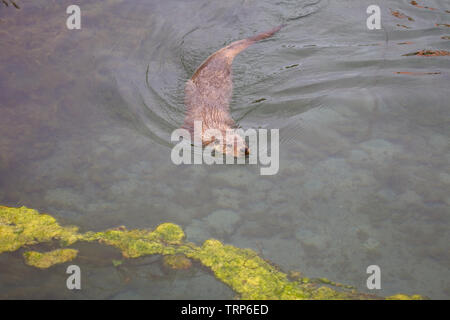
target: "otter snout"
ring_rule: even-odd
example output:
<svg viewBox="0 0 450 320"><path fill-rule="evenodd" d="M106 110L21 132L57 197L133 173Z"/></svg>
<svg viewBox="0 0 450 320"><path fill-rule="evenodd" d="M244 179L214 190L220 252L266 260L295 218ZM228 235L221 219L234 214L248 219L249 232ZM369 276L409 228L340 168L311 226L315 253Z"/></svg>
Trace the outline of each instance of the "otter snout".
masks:
<svg viewBox="0 0 450 320"><path fill-rule="evenodd" d="M241 148L240 152L242 153L240 154L249 155L250 153L250 149L246 146L242 148Z"/></svg>

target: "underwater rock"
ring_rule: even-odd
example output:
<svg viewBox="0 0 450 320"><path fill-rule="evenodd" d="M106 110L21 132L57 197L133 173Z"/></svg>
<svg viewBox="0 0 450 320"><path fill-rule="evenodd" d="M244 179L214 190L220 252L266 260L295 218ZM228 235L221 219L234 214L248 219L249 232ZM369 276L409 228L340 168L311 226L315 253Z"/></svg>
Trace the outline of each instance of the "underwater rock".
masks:
<svg viewBox="0 0 450 320"><path fill-rule="evenodd" d="M112 300L143 300L144 298L144 297L134 291L130 290L127 291L118 293L112 297Z"/></svg>
<svg viewBox="0 0 450 320"><path fill-rule="evenodd" d="M216 189L212 190L212 192L213 198L216 203L217 206L220 207L229 209L234 210L238 210L240 206L240 201L244 200L241 192L238 190L234 188L222 188L220 189Z"/></svg>
<svg viewBox="0 0 450 320"><path fill-rule="evenodd" d="M225 236L229 235L233 233L237 225L240 220L240 216L235 212L230 210L222 209L213 212L205 219L209 226L215 230L218 235Z"/></svg>
<svg viewBox="0 0 450 320"><path fill-rule="evenodd" d="M187 240L196 243L202 243L206 240L212 237L211 233L209 231L206 226L206 223L202 220L194 219L185 229Z"/></svg>
<svg viewBox="0 0 450 320"><path fill-rule="evenodd" d="M224 181L227 186L236 188L243 187L252 187L255 183L255 176L247 169L240 167L235 166L229 170L218 170L210 175L212 178L216 178Z"/></svg>
<svg viewBox="0 0 450 320"><path fill-rule="evenodd" d="M378 164L382 164L385 161L392 159L393 155L397 153L402 153L403 149L401 146L395 145L385 140L379 139L372 139L360 144L360 148L364 151L369 155L369 160Z"/></svg>
<svg viewBox="0 0 450 320"><path fill-rule="evenodd" d="M230 235L234 232L237 227L237 225L240 220L240 216L235 212L231 210L227 209L220 209L213 212L208 216L202 219L196 219L191 222L191 224L186 227L186 232L188 240L197 243L201 243L206 240L210 238L215 234L220 237L225 237Z"/></svg>
<svg viewBox="0 0 450 320"><path fill-rule="evenodd" d="M432 135L434 136L429 137L428 143L434 148L432 149L442 152L446 152L448 147L450 146L450 141L449 143L448 138L443 135L437 134Z"/></svg>
<svg viewBox="0 0 450 320"><path fill-rule="evenodd" d="M440 181L441 181L446 184L450 185L450 174L443 172L439 174L439 177Z"/></svg>
<svg viewBox="0 0 450 320"><path fill-rule="evenodd" d="M357 150L355 149L350 152L349 160L352 162L359 163L368 160L369 157L367 153L361 150Z"/></svg>
<svg viewBox="0 0 450 320"><path fill-rule="evenodd" d="M320 250L325 249L327 246L327 239L325 239L322 234L322 236L307 229L301 228L297 232L296 231L295 238L302 243L302 245L315 248L315 249Z"/></svg>
<svg viewBox="0 0 450 320"><path fill-rule="evenodd" d="M47 191L45 197L45 202L50 206L64 209L68 210L83 211L85 210L85 205L83 205L85 199L80 195L74 192L73 190L64 188L58 188L52 189Z"/></svg>
<svg viewBox="0 0 450 320"><path fill-rule="evenodd" d="M421 203L422 201L422 200L421 196L416 193L415 191L411 190L407 190L407 191L400 195L398 200L406 204Z"/></svg>

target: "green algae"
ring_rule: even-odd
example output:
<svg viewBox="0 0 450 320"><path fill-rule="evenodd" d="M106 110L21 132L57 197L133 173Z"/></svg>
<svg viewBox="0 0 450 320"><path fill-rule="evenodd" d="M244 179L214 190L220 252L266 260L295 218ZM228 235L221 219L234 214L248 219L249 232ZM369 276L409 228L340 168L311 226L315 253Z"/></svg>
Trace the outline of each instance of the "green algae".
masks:
<svg viewBox="0 0 450 320"><path fill-rule="evenodd" d="M191 257L199 260L204 265L210 268L220 280L227 284L237 292L241 294L241 299L279 299L283 300L304 299L382 299L377 296L359 293L355 291L340 291L301 279L300 281L290 281L287 275L271 264L258 256L256 252L250 249L242 249L229 245L223 245L219 240L206 240L200 250L193 252Z"/></svg>
<svg viewBox="0 0 450 320"><path fill-rule="evenodd" d="M78 241L97 242L118 248L125 258L135 258L147 255L157 254L164 255L166 261L175 265L179 264L182 256L182 265L191 259L197 260L203 265L211 269L218 279L228 285L244 299L280 299L284 300L299 299L384 299L378 296L356 292L351 286L347 286L322 278L316 280L298 276L297 280L291 279L274 265L258 256L256 252L250 249L243 249L223 244L219 241L214 239L206 240L201 247L185 241L185 234L179 226L171 223L163 223L154 230L128 230L124 227L98 232L79 233L77 227L61 227L54 218L46 214L40 214L35 210L24 207L18 208L11 208L0 206L0 252L14 251L24 247L54 240L59 240L62 247L70 245ZM29 251L24 254L27 264L41 268L68 261L76 256L77 251L73 249L59 249L46 253ZM423 299L423 296L398 294L386 299Z"/></svg>
<svg viewBox="0 0 450 320"><path fill-rule="evenodd" d="M127 258L136 258L145 255L160 254L162 255L183 253L192 250L193 246L192 244L183 243L182 240L185 236L181 228L175 224L167 223L163 223L157 227L154 231L142 230L128 230L123 227L96 233L87 233L81 237L83 241L97 241L101 243L113 246L121 250L123 256Z"/></svg>
<svg viewBox="0 0 450 320"><path fill-rule="evenodd" d="M78 250L72 249L57 249L52 251L43 253L38 252L34 251L28 251L23 254L26 264L39 268L44 269L48 268L54 265L70 261L76 258L77 254L78 254Z"/></svg>
<svg viewBox="0 0 450 320"><path fill-rule="evenodd" d="M411 296L403 294L395 294L397 295L393 295L385 298L387 299L385 300L423 300L424 298L423 296L419 295L411 295Z"/></svg>
<svg viewBox="0 0 450 320"><path fill-rule="evenodd" d="M117 267L123 264L123 261L121 260L117 260L113 259L112 262L113 266L116 267Z"/></svg>
<svg viewBox="0 0 450 320"><path fill-rule="evenodd" d="M0 206L0 253L10 251L14 251L24 246L47 242L54 240L59 240L62 246L66 246L78 241L82 237L78 233L78 228L74 227L61 227L51 215L40 214L35 210L24 207L18 208L11 208Z"/></svg>
<svg viewBox="0 0 450 320"><path fill-rule="evenodd" d="M163 263L164 261L164 265L172 269L178 269L176 270L185 269L189 269L192 265L192 264L191 260L184 255L180 254L175 254L177 255L168 255L164 256Z"/></svg>

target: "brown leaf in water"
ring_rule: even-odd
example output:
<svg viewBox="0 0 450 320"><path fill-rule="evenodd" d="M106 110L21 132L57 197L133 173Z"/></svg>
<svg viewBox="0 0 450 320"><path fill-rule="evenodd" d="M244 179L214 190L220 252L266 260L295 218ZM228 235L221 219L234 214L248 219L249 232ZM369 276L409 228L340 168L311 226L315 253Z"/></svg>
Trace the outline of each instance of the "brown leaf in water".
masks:
<svg viewBox="0 0 450 320"><path fill-rule="evenodd" d="M412 72L402 71L398 71L400 72L395 72L396 74L411 75L434 75L441 74L441 72Z"/></svg>
<svg viewBox="0 0 450 320"><path fill-rule="evenodd" d="M401 19L405 19L405 18L409 20L410 21L414 21L414 19L413 18L408 16L404 14L399 11L393 11L391 8L390 11L391 9L391 14L396 17Z"/></svg>
<svg viewBox="0 0 450 320"><path fill-rule="evenodd" d="M422 6L417 3L417 1L411 1L411 3L410 1L411 5L415 6L415 7L424 9L433 10L438 10L435 8L424 6Z"/></svg>
<svg viewBox="0 0 450 320"><path fill-rule="evenodd" d="M450 52L449 51L441 50L422 50L415 52L402 55L404 56L428 56L426 57L433 56L450 56Z"/></svg>

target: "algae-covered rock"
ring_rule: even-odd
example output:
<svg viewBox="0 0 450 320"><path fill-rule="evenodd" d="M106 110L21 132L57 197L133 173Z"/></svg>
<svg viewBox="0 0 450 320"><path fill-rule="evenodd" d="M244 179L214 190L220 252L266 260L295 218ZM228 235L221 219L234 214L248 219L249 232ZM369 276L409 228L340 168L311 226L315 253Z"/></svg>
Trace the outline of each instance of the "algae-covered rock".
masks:
<svg viewBox="0 0 450 320"><path fill-rule="evenodd" d="M183 253L183 250L188 250L188 247L182 246L182 240L184 237L184 233L180 227L171 223L163 223L157 227L154 231L140 230L128 230L124 228L108 230L104 232L99 232L94 234L90 233L85 234L82 240L89 241L98 241L101 243L111 245L120 249L124 257L129 258L136 258L144 255L159 254L170 254Z"/></svg>
<svg viewBox="0 0 450 320"><path fill-rule="evenodd" d="M78 250L72 249L57 249L52 251L43 253L38 252L34 251L28 251L23 254L26 264L39 268L44 269L48 268L56 264L67 262L72 260L78 255Z"/></svg>
<svg viewBox="0 0 450 320"><path fill-rule="evenodd" d="M279 299L283 300L304 299L381 299L378 296L357 293L353 291L340 291L315 283L309 283L309 281L290 281L287 275L279 270L268 262L258 256L257 253L249 249L242 249L229 245L223 245L219 240L206 240L201 249L201 250L193 253L192 257L198 259L204 265L211 268L217 277L236 291L241 294L241 299Z"/></svg>
<svg viewBox="0 0 450 320"><path fill-rule="evenodd" d="M350 286L339 284L324 278L316 280L298 276L293 279L266 260L262 259L255 251L222 244L219 240L208 239L200 247L185 241L185 234L179 226L171 223L163 223L154 230L128 230L124 227L98 232L78 233L77 227L61 227L54 218L46 214L40 214L36 211L25 207L19 208L11 208L0 206L0 253L8 251L14 251L22 247L55 240L60 240L61 246L65 247L78 241L98 242L118 248L125 258L136 258L146 255L159 254L165 256L164 260L167 265L178 268L190 267L191 259L197 260L205 266L211 269L216 278L228 285L244 299L383 299L374 295L359 293ZM24 257L27 264L40 268L47 268L57 263L69 261L75 258L78 250L70 249L58 249L45 253L31 251L25 252ZM423 296L398 294L386 299L423 299Z"/></svg>
<svg viewBox="0 0 450 320"><path fill-rule="evenodd" d="M113 259L112 262L113 266L116 267L117 267L123 264L123 261L121 260L117 260Z"/></svg>
<svg viewBox="0 0 450 320"><path fill-rule="evenodd" d="M81 236L77 233L78 229L75 227L61 227L51 215L40 214L35 210L24 207L18 208L11 208L0 206L0 253L8 251L14 251L23 246L46 242L53 240L60 240L63 245L69 245L79 240Z"/></svg>
<svg viewBox="0 0 450 320"><path fill-rule="evenodd" d="M180 244L183 239L184 239L185 235L182 229L177 225L170 223L163 223L156 228L154 232L160 239L169 243L176 244Z"/></svg>
<svg viewBox="0 0 450 320"><path fill-rule="evenodd" d="M401 294L397 294L395 295L394 295L386 297L386 300L424 300L424 297L420 295L409 295Z"/></svg>
<svg viewBox="0 0 450 320"><path fill-rule="evenodd" d="M208 216L206 220L210 227L215 230L218 235L224 236L232 234L240 220L240 216L232 210L225 209L221 209L215 211Z"/></svg>
<svg viewBox="0 0 450 320"><path fill-rule="evenodd" d="M165 265L170 268L179 270L182 269L189 269L192 265L192 264L191 260L186 257L187 256L180 254L176 254L178 255L166 255L163 260Z"/></svg>

